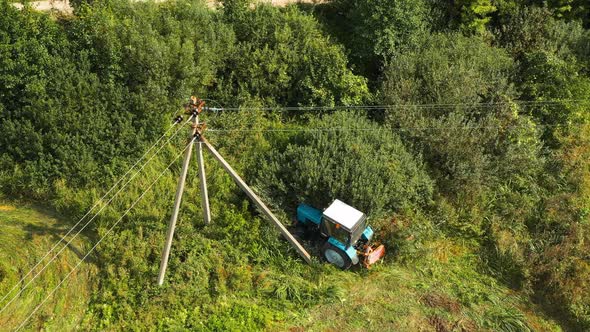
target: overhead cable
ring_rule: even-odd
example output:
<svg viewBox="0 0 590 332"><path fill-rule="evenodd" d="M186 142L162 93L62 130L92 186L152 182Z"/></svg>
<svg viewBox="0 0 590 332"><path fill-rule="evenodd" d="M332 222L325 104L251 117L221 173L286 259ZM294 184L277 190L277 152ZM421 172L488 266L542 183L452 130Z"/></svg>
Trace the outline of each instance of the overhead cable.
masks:
<svg viewBox="0 0 590 332"><path fill-rule="evenodd" d="M512 105L534 106L553 105L558 105L564 103L588 103L590 100L586 99L565 99L561 100L548 100L542 101L514 100L510 101L498 102L466 103L441 103L419 104L401 104L379 105L347 105L325 106L291 106L261 107L205 107L204 110L215 111L243 111L248 110L271 111L311 111L315 110L319 111L338 110L382 110L406 108L427 109L440 109L458 107L465 107L482 108Z"/></svg>
<svg viewBox="0 0 590 332"><path fill-rule="evenodd" d="M97 247L113 230L120 222L129 212L146 194L153 186L166 172L174 163L184 152L191 144L186 144L185 148L176 156L173 160L156 178L119 218L108 230L74 267L58 284L44 299L41 303L34 308L34 309L17 328L15 331L17 331L24 327L28 321L39 309L61 286L71 275L89 256Z"/></svg>
<svg viewBox="0 0 590 332"><path fill-rule="evenodd" d="M227 128L229 129L207 129L207 133L240 132L330 132L353 131L393 131L416 130L455 130L492 129L496 129L509 128L510 126L503 127L501 126L472 126L468 125L462 126L446 126L442 125L440 126L404 126L398 127L372 128L350 127L336 127L314 128L281 128L259 129ZM534 128L547 128L570 127L578 127L588 125L583 123L576 124L563 125L559 124L553 125L534 125Z"/></svg>
<svg viewBox="0 0 590 332"><path fill-rule="evenodd" d="M93 217L84 224L76 233L33 277L0 309L1 314L17 297L24 292L29 285L57 258L84 229L109 205L112 201L145 167L180 131L191 119L182 124L168 139L165 143L161 145L153 155L145 162L141 166L138 171L133 174L113 196L95 213ZM99 205L102 201L137 165L161 140L173 127L173 125L166 133L160 137L157 142L148 149L144 154L117 182L102 198L98 200L94 206L90 209L88 213L77 222L39 261L18 283L11 288L7 294L3 297L2 301L7 298L9 294L33 272L45 258L55 250L65 239L82 221L95 207Z"/></svg>

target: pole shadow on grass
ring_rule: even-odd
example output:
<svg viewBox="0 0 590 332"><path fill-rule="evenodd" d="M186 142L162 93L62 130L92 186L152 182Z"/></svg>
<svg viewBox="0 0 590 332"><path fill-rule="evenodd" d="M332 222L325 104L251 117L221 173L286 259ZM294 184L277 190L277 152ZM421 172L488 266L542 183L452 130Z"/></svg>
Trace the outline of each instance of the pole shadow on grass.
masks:
<svg viewBox="0 0 590 332"><path fill-rule="evenodd" d="M61 240L68 230L66 227L44 226L32 224L28 224L23 227L23 229L26 233L26 240L32 240L36 236L50 236L51 240L50 242L52 247ZM77 246L73 242L68 244L68 249L76 255L80 259L84 258L85 253ZM76 232L71 232L73 233L63 240L59 246L53 251L53 255L57 254L61 249L73 236ZM79 236L78 237L82 236L82 232Z"/></svg>
<svg viewBox="0 0 590 332"><path fill-rule="evenodd" d="M59 214L55 211L42 206L32 205L29 207L36 212L46 216L56 221L54 224L44 223L28 223L22 226L22 230L26 233L25 238L30 241L37 236L45 236L49 237L50 246L48 250L63 239L59 246L56 247L52 253L48 256L52 257L58 253L73 237L83 225L78 225L65 239L63 238L68 232L74 224L70 222L63 222L72 219ZM81 260L87 252L81 247L73 243L73 241L68 244L68 250L75 254L80 260ZM77 235L78 241L92 243L92 236L89 236L87 230L86 230ZM87 257L86 262L95 264L95 262L93 257Z"/></svg>

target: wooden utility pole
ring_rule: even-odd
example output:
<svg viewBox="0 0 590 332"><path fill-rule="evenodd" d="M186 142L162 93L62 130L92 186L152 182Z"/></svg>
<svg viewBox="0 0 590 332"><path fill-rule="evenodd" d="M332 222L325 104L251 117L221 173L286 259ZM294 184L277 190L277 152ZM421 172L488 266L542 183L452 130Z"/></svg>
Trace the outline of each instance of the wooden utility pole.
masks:
<svg viewBox="0 0 590 332"><path fill-rule="evenodd" d="M264 214L278 229L286 240L289 241L299 254L307 263L311 263L311 259L310 255L296 239L292 235L286 228L274 215L270 210L241 178L235 171L201 134L200 140L220 163L237 184L250 198L260 209Z"/></svg>

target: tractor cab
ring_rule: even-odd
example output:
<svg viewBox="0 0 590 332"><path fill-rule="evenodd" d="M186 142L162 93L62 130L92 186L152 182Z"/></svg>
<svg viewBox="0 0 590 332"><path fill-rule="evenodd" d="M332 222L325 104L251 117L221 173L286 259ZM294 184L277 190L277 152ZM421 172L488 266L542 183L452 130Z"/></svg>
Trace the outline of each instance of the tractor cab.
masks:
<svg viewBox="0 0 590 332"><path fill-rule="evenodd" d="M322 232L324 236L333 238L346 247L353 246L361 237L363 233L367 228L366 223L366 215L363 213L339 200L335 200L323 213Z"/></svg>
<svg viewBox="0 0 590 332"><path fill-rule="evenodd" d="M343 269L346 269L362 261L363 265L367 267L377 261L384 255L384 249L382 245L375 249L368 245L374 233L370 226L367 226L367 218L365 214L351 206L337 199L336 199L323 212L306 204L300 204L297 210L297 216L298 228L306 231L304 232L319 231L322 236L327 239L321 250L323 258L329 262Z"/></svg>

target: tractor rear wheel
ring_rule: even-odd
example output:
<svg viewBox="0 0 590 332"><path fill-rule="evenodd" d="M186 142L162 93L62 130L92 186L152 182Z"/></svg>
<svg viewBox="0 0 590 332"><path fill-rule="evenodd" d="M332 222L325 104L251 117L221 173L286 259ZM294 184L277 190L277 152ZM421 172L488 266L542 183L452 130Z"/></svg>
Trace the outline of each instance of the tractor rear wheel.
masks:
<svg viewBox="0 0 590 332"><path fill-rule="evenodd" d="M352 264L351 258L341 249L335 246L328 242L326 242L323 246L321 250L322 256L325 260L334 265L344 270L350 268Z"/></svg>

